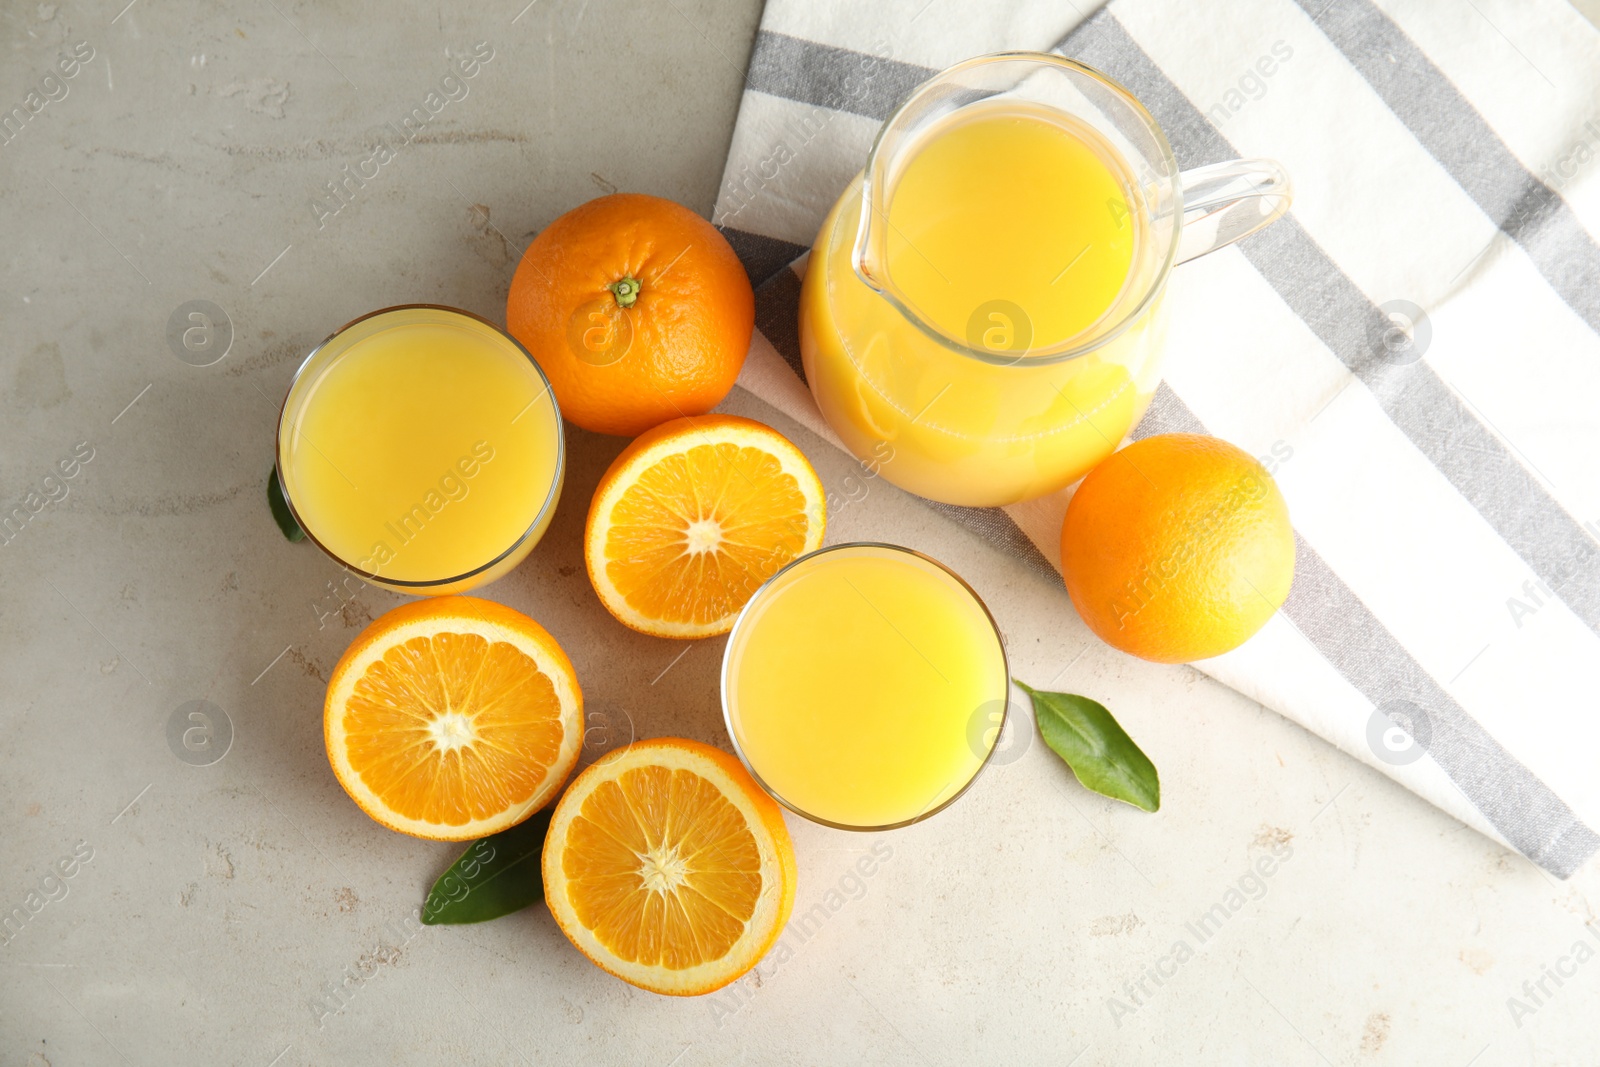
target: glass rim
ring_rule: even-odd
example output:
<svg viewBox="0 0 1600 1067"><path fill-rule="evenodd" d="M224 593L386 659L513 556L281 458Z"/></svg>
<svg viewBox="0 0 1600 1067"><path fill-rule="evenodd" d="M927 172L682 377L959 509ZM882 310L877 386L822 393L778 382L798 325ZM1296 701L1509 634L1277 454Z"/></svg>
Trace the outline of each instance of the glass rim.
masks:
<svg viewBox="0 0 1600 1067"><path fill-rule="evenodd" d="M898 829L919 823L946 809L971 789L991 761L1009 717L1011 681L1005 643L1000 627L984 600L968 582L947 565L927 554L905 546L875 541L850 541L822 547L796 557L764 581L737 614L725 646L719 682L724 724L736 756L761 789L784 808L812 822L835 829L867 833ZM732 658L738 636L755 606L787 572L822 555L847 549L871 549L883 554L900 554L914 557L932 565L955 581L979 608L988 622L1000 652L1003 676L1000 720L992 743L964 784L939 804L925 809L911 818L881 825L863 825L837 822L815 815L787 799L769 784L754 767L744 751L732 722L729 687Z"/></svg>
<svg viewBox="0 0 1600 1067"><path fill-rule="evenodd" d="M294 372L281 405L275 436L275 475L279 489L292 517L307 539L342 568L366 580L386 586L423 591L468 580L496 566L524 545L555 506L564 479L565 443L560 407L549 379L536 359L509 331L474 313L452 306L427 303L411 303L389 306L363 314L336 329L309 351ZM296 507L283 471L284 428L290 398L313 362L322 351L350 329L370 319L397 312L418 310L443 312L473 320L507 340L527 360L542 382L555 416L556 458L550 488L529 526L504 550L488 561L459 575L437 579L411 580L396 579L362 569L335 552L316 537Z"/></svg>
<svg viewBox="0 0 1600 1067"><path fill-rule="evenodd" d="M1178 162L1163 129L1143 103L1123 85L1096 68L1054 52L1004 50L975 56L943 69L912 89L883 123L874 138L862 173L861 212L851 250L851 266L858 278L928 338L964 356L996 366L1042 366L1060 363L1093 353L1118 338L1139 322L1162 292L1175 264L1182 231L1183 208ZM875 171L885 135L932 85L960 72L994 64L1020 61L1032 62L1083 75L1102 84L1141 119L1159 147L1165 171L1162 177L1171 183L1175 197L1173 233L1141 298L1112 326L1086 342L1076 343L1073 338L1042 348L1038 355L1027 351L1003 356L970 346L961 339L948 336L910 307L889 287L873 281L863 272Z"/></svg>

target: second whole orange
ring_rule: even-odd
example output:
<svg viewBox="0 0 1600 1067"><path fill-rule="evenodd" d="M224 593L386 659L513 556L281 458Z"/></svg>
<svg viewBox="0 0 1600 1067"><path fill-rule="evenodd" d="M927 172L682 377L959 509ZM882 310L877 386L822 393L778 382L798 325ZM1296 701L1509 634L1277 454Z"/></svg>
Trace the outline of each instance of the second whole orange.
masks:
<svg viewBox="0 0 1600 1067"><path fill-rule="evenodd" d="M1146 660L1174 663L1211 658L1236 648L1265 625L1287 598L1294 572L1295 542L1286 504L1270 474L1255 458L1225 441L1201 434L1162 434L1139 440L1106 459L1086 476L1069 504L1061 534L1062 573L1073 603L1090 630L1113 647Z"/></svg>
<svg viewBox="0 0 1600 1067"><path fill-rule="evenodd" d="M682 205L651 195L618 193L592 200L559 217L540 233L526 251L512 281L507 302L507 330L531 352L549 378L563 416L579 427L604 434L633 436L671 419L707 413L728 394L740 372L753 333L754 297L747 274L727 241L709 222Z"/></svg>

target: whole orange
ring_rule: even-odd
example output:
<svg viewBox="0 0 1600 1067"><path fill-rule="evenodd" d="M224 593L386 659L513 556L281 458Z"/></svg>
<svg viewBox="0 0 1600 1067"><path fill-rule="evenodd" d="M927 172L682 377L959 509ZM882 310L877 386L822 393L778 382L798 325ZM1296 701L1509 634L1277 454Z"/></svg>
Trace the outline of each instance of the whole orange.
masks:
<svg viewBox="0 0 1600 1067"><path fill-rule="evenodd" d="M737 378L751 340L755 304L748 277L731 246L709 222L676 202L644 194L615 194L592 200L557 218L537 236L525 253L512 280L507 303L507 329L533 354L550 379L563 416L585 430L630 437L673 418L707 413L726 396Z"/></svg>
<svg viewBox="0 0 1600 1067"><path fill-rule="evenodd" d="M1108 644L1132 655L1158 662L1185 662L1213 657L1234 649L1258 631L1287 598L1294 571L1295 545L1287 507L1272 477L1255 458L1225 441L1199 434L1163 434L1139 440L1106 459L1087 475L1068 506L1061 534L1062 573L1072 601L1087 625Z"/></svg>

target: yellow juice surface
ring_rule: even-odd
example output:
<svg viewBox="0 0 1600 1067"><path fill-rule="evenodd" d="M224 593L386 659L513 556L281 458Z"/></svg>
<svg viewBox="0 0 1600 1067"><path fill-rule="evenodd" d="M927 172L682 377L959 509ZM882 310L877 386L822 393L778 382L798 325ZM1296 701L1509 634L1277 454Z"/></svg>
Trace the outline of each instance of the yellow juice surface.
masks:
<svg viewBox="0 0 1600 1067"><path fill-rule="evenodd" d="M1157 361L1165 321L1158 298L1125 329L1093 351L1062 361L1040 356L1042 349L1095 339L1098 326L1121 321L1129 298L1150 276L1153 258L1140 204L1132 202L1117 154L1097 135L1044 110L976 105L923 136L892 180L885 212L873 219L885 232L881 272L911 312L937 336L931 336L856 275L853 252L862 205L860 179L838 201L817 238L802 291L800 337L808 380L825 417L856 455L883 460L882 475L903 488L948 503L980 507L1011 503L1062 489L1110 454L1143 413L1159 380ZM993 355L990 362L962 352L952 341Z"/></svg>
<svg viewBox="0 0 1600 1067"><path fill-rule="evenodd" d="M436 582L481 568L512 548L541 514L559 476L560 424L554 403L542 375L515 344L480 322L458 313L404 309L352 326L353 343L319 366L314 363L291 390L279 452L288 494L308 532L337 558L393 582ZM523 557L540 530L511 556L467 584L434 591L457 591L499 575Z"/></svg>
<svg viewBox="0 0 1600 1067"><path fill-rule="evenodd" d="M1006 111L960 121L929 140L906 165L889 200L886 271L917 312L947 336L966 339L975 325L980 339L988 332L991 347L1007 352L1020 334L1031 333L1031 348L1053 346L1074 337L1100 318L1120 293L1132 262L1135 237L1120 180L1101 155L1103 150L1063 124L1027 111ZM1021 315L984 307L999 298L1018 307Z"/></svg>
<svg viewBox="0 0 1600 1067"><path fill-rule="evenodd" d="M868 546L846 546L812 555L779 577L754 602L730 639L724 667L725 710L736 745L764 784L785 802L813 818L837 825L868 828L905 823L941 806L966 786L987 758L1007 693L1006 665L1001 644L984 608L964 585L936 564L905 552Z"/></svg>

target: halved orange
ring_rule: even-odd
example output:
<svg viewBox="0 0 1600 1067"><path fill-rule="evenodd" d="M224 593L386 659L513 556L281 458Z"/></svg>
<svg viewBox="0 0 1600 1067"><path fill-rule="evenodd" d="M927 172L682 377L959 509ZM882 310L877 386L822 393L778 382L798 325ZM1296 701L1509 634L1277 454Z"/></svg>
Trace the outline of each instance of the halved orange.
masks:
<svg viewBox="0 0 1600 1067"><path fill-rule="evenodd" d="M439 840L473 840L514 826L549 802L575 766L583 739L582 697L572 665L553 637L531 618L497 603L472 597L456 596L410 602L373 621L347 650L331 675L325 705L325 740L330 763L341 785L361 809L384 826L418 837Z"/></svg>
<svg viewBox="0 0 1600 1067"><path fill-rule="evenodd" d="M763 581L794 558L821 545L825 523L824 491L814 469L796 446L770 426L737 416L710 415L673 420L644 433L620 454L603 476L592 500L585 534L585 558L592 584L605 607L625 626L660 637L697 638L728 632L736 616Z"/></svg>
<svg viewBox="0 0 1600 1067"><path fill-rule="evenodd" d="M792 910L798 878L793 846L778 805L757 785L737 758L697 741L665 738L637 742L611 753L582 772L558 802L543 847L542 868L547 904L562 932L597 966L635 986L662 994L686 996L715 991L747 973L776 941Z"/></svg>

